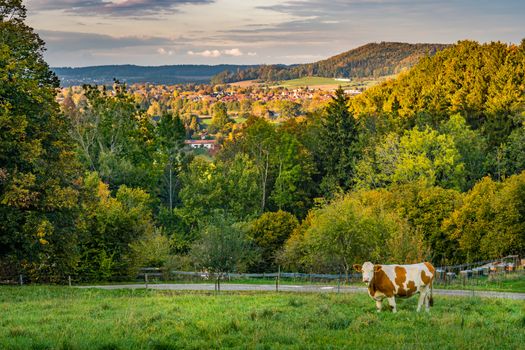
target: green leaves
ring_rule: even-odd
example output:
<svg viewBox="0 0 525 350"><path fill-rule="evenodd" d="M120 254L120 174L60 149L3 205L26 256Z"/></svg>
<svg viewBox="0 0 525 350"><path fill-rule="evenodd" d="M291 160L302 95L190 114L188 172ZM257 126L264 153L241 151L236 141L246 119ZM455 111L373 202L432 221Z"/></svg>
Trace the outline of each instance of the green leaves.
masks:
<svg viewBox="0 0 525 350"><path fill-rule="evenodd" d="M387 134L380 144L376 145L373 150L368 150L367 155L357 164L357 183L359 187L379 187L391 184L400 184L423 180L430 185L437 185L447 188L461 189L464 185L464 165L461 161L461 156L456 147L452 136L447 134L440 134L436 131L428 128L422 131L414 128L400 137L393 133Z"/></svg>
<svg viewBox="0 0 525 350"><path fill-rule="evenodd" d="M78 213L78 187L76 181L80 173L73 149L73 144L68 134L69 121L61 115L55 97L58 80L43 59L44 43L23 21L26 11L19 0L0 1L0 193L0 240L2 244L0 260L17 261L17 268L24 267L34 279L44 278L49 280L71 270L76 262L76 255L73 248L77 239L77 232L73 229ZM69 256L63 252L72 250Z"/></svg>
<svg viewBox="0 0 525 350"><path fill-rule="evenodd" d="M335 92L333 99L326 109L325 117L322 121L319 144L320 152L320 157L322 160L322 174L335 180L336 184L345 190L349 188L354 174L354 169L357 156L357 130L356 121L349 111L348 106L348 99L340 86Z"/></svg>
<svg viewBox="0 0 525 350"><path fill-rule="evenodd" d="M450 218L445 221L444 226L451 237L458 240L460 251L468 261L475 261L490 258L496 258L520 252L525 248L525 237L523 233L525 229L525 218L523 209L525 198L525 172L507 179L500 183L494 181L487 177L475 185L472 190L465 194L462 201L462 205L451 214Z"/></svg>

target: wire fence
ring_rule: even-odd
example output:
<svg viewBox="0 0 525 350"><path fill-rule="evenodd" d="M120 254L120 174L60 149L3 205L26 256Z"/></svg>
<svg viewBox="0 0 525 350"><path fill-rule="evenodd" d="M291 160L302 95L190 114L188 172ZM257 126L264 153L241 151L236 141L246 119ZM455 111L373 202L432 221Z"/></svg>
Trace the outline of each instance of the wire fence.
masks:
<svg viewBox="0 0 525 350"><path fill-rule="evenodd" d="M358 284L362 285L360 273L351 273L347 275L343 273L322 274L316 273L281 272L279 268L276 272L258 273L214 273L206 271L181 271L164 268L152 267L144 267L134 276L124 275L120 276L116 275L107 276L97 279L92 276L70 275L62 275L44 280L47 283L52 283L62 285L83 285L97 283L107 283L111 284L128 283L152 284L161 283L213 283L217 285L229 283L275 284L277 288L281 284L306 284L347 285ZM492 283L493 284L503 283L507 280L525 277L525 259L521 261L517 255L513 255L498 259L455 265L436 267L434 285L438 287L471 286L480 286ZM0 276L0 285L21 285L42 283L42 280L33 279L23 274L7 276Z"/></svg>

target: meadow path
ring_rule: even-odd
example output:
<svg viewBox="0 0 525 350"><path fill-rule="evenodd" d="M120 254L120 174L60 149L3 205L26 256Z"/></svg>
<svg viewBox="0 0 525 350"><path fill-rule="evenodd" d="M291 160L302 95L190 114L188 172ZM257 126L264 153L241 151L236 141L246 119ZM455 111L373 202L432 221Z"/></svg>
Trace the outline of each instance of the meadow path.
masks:
<svg viewBox="0 0 525 350"><path fill-rule="evenodd" d="M525 293L501 292L487 291L434 289L433 293L436 295L465 297L477 297L498 298L518 300L525 300ZM196 291L215 291L215 284L198 284L148 284L149 289L163 290ZM323 293L324 292L338 292L337 286L301 285L279 285L279 292ZM275 284L265 284L261 285L251 284L226 284L221 284L221 291L263 291L267 292L276 291ZM146 288L146 284L122 284L118 285L104 285L80 286L77 288L121 289L142 289ZM345 286L341 286L339 290L342 293L366 293L366 287Z"/></svg>

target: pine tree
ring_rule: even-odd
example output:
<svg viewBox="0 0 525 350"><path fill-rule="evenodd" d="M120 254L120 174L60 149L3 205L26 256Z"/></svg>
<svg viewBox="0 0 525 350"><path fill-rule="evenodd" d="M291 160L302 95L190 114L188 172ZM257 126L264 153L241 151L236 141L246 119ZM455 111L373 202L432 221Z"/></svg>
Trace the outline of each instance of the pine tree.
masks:
<svg viewBox="0 0 525 350"><path fill-rule="evenodd" d="M335 96L327 107L325 117L322 122L322 126L320 136L320 145L322 160L322 172L324 175L323 183L333 189L334 186L345 190L349 188L354 174L354 169L356 161L357 127L355 118L350 113L348 107L348 98L340 86L335 92Z"/></svg>

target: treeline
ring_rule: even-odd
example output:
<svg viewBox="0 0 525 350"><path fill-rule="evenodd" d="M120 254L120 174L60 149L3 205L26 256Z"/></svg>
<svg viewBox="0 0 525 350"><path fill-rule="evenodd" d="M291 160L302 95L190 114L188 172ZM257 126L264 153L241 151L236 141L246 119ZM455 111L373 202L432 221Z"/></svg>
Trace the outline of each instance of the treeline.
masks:
<svg viewBox="0 0 525 350"><path fill-rule="evenodd" d="M122 276L134 276L140 266L156 266L216 272L235 271L273 271L279 265L297 271L348 272L352 263L364 260L402 263L429 259L437 265L494 258L525 251L525 86L525 41L519 45L460 43L422 61L404 75L350 100L339 88L326 108L274 124L265 117L249 116L242 127L228 122L224 107L213 112L221 124L221 149L215 158L193 156L182 148L186 130L176 108L153 119L121 83L110 89L85 85L82 98L56 103L58 81L42 58L43 42L24 22L25 10L17 1L0 4L0 131L0 277L23 273L32 280L53 281L72 275L85 280L104 280Z"/></svg>
<svg viewBox="0 0 525 350"><path fill-rule="evenodd" d="M275 65L264 65L235 71L227 70L216 75L212 80L212 84L226 83L247 80L280 81L311 76L342 78L380 77L395 74L416 64L420 58L433 55L448 46L443 44L414 44L390 42L382 42L380 43L371 43L318 62L291 66Z"/></svg>

